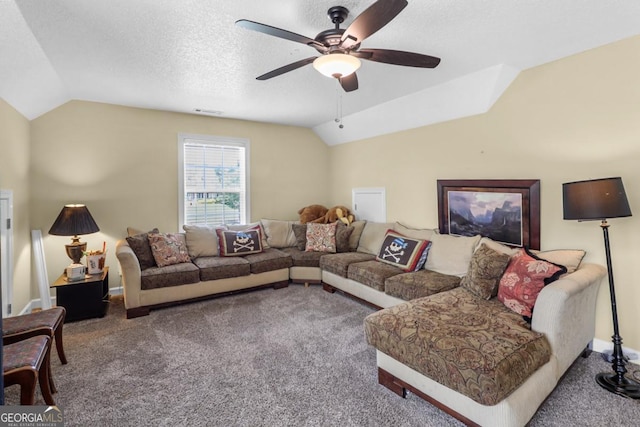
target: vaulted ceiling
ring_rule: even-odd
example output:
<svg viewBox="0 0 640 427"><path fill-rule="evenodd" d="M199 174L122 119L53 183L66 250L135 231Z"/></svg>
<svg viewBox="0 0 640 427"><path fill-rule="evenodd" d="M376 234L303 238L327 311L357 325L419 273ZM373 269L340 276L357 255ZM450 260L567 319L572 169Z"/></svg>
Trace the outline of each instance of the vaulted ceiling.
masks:
<svg viewBox="0 0 640 427"><path fill-rule="evenodd" d="M487 111L520 71L640 33L640 0L413 0L393 21L365 40L361 47L403 50L441 57L442 61L436 69L411 68L366 61L358 71L359 90L344 93L333 79L322 76L310 65L266 81L257 81L255 77L292 62L317 54L313 48L235 26L235 20L245 18L314 38L319 32L334 27L326 15L328 7L342 5L351 11L342 29L372 4L374 0L55 0L0 0L0 96L30 120L72 99L197 114L196 108L214 116L310 127L328 144L340 143ZM340 130L334 120L341 110L345 126Z"/></svg>

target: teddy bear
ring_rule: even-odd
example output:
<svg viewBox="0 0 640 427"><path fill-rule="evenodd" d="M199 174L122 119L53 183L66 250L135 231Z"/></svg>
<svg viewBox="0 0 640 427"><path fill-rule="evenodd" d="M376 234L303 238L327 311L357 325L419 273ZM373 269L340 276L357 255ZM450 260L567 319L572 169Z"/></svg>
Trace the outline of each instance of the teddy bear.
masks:
<svg viewBox="0 0 640 427"><path fill-rule="evenodd" d="M324 216L309 222L328 224L340 221L344 223L345 225L349 225L354 220L354 216L350 213L349 209L343 206L336 206L327 210Z"/></svg>
<svg viewBox="0 0 640 427"><path fill-rule="evenodd" d="M318 222L317 220L320 218L324 218L328 211L328 209L322 205L314 204L315 205L310 205L300 209L298 212L301 225L311 222ZM324 222L323 220L319 222Z"/></svg>

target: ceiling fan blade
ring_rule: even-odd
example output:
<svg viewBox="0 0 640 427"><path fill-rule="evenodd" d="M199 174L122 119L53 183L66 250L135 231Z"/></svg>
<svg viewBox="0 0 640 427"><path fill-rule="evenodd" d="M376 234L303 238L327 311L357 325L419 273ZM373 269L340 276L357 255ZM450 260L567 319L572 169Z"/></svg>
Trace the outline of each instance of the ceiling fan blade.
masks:
<svg viewBox="0 0 640 427"><path fill-rule="evenodd" d="M350 54L354 56L373 61L397 65L424 68L434 68L441 62L440 58L411 52L393 50L381 49L362 49L357 51L351 51Z"/></svg>
<svg viewBox="0 0 640 427"><path fill-rule="evenodd" d="M317 57L309 57L284 66L276 69L257 77L256 80L266 80L294 70L302 67L313 62Z"/></svg>
<svg viewBox="0 0 640 427"><path fill-rule="evenodd" d="M304 44L326 51L328 49L322 44L315 40L302 35L275 27L248 20L242 19L235 22L237 26L269 35Z"/></svg>
<svg viewBox="0 0 640 427"><path fill-rule="evenodd" d="M358 16L355 19L344 32L342 38L341 47L347 49L361 43L363 40L376 32L387 24L399 14L409 3L405 0L378 0Z"/></svg>
<svg viewBox="0 0 640 427"><path fill-rule="evenodd" d="M358 81L356 73L355 72L345 77L341 77L339 80L340 83L345 92L350 92L358 89Z"/></svg>

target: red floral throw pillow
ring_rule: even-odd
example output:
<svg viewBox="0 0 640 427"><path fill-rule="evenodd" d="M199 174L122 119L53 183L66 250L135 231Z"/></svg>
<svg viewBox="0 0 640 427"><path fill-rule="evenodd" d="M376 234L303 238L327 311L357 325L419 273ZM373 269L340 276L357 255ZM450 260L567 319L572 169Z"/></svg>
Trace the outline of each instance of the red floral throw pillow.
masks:
<svg viewBox="0 0 640 427"><path fill-rule="evenodd" d="M408 237L389 229L386 234L376 260L393 265L402 269L407 272L416 271L420 269L426 261L426 257L430 241Z"/></svg>
<svg viewBox="0 0 640 427"><path fill-rule="evenodd" d="M565 267L540 259L525 249L520 249L511 259L499 283L498 295L498 299L513 311L522 315L529 321L532 315L534 304L542 288L556 280L567 271Z"/></svg>

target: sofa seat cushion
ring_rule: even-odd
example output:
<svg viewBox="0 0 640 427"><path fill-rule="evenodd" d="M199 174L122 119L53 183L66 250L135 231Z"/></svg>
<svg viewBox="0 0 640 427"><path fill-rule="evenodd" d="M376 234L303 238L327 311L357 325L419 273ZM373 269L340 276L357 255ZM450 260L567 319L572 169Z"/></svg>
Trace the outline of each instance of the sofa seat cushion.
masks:
<svg viewBox="0 0 640 427"><path fill-rule="evenodd" d="M244 257L250 263L250 270L252 274L257 274L291 267L293 265L291 256L277 249L269 248L260 253L248 255Z"/></svg>
<svg viewBox="0 0 640 427"><path fill-rule="evenodd" d="M209 256L196 258L193 262L200 268L200 280L204 281L221 279L245 276L250 275L250 267L249 262L242 257L230 257Z"/></svg>
<svg viewBox="0 0 640 427"><path fill-rule="evenodd" d="M200 272L198 267L191 262L187 262L161 267L152 267L141 271L141 290L147 290L186 284L196 283L200 281Z"/></svg>
<svg viewBox="0 0 640 427"><path fill-rule="evenodd" d="M410 300L424 297L453 289L460 285L461 279L459 276L448 275L425 269L414 272L404 273L387 278L385 282L385 293L394 297L403 299L408 301Z"/></svg>
<svg viewBox="0 0 640 427"><path fill-rule="evenodd" d="M308 252L303 250L299 250L296 246L287 248L280 249L281 251L290 255L292 260L293 266L302 267L316 267L316 268L320 266L320 258L327 254L322 252Z"/></svg>
<svg viewBox="0 0 640 427"><path fill-rule="evenodd" d="M375 259L375 255L358 252L347 252L349 253L326 254L320 258L320 268L327 271L342 277L347 277L349 264L351 264Z"/></svg>
<svg viewBox="0 0 640 427"><path fill-rule="evenodd" d="M500 402L519 386L535 371L550 360L551 350L548 342L543 334L531 331L524 320L495 299L485 300L474 295L465 289L460 287L451 290L397 305L369 315L365 320L365 331L368 343L389 356L443 385L469 397L480 404L494 405Z"/></svg>
<svg viewBox="0 0 640 427"><path fill-rule="evenodd" d="M370 261L366 261L349 265L347 277L360 283L382 292L385 292L385 280L390 277L404 273L401 268L374 260Z"/></svg>

